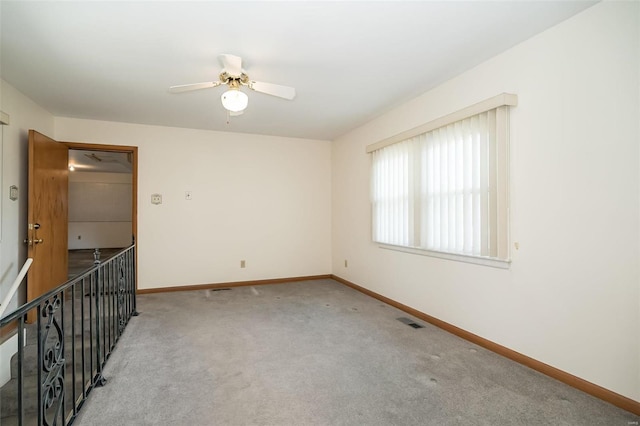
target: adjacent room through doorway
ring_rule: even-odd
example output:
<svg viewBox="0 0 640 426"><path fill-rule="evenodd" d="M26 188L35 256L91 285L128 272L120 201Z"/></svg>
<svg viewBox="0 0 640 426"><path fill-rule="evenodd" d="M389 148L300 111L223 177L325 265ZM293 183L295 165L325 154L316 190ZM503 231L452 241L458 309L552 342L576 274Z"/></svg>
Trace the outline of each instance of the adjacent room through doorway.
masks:
<svg viewBox="0 0 640 426"><path fill-rule="evenodd" d="M76 149L69 149L69 204L68 237L69 262L68 273L70 278L93 266L95 259L105 259L132 243L133 227L133 153Z"/></svg>

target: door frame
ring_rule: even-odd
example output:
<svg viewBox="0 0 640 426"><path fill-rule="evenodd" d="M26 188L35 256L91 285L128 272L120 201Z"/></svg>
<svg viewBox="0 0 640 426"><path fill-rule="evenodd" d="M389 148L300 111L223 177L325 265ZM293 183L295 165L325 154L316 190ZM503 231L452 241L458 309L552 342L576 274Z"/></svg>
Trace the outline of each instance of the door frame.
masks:
<svg viewBox="0 0 640 426"><path fill-rule="evenodd" d="M136 266L135 270L136 276L136 292L138 288L138 267L137 269L138 256L137 217L138 173L138 147L136 146L97 144L80 142L67 142L59 141L64 144L71 150L82 150L102 152L109 152L132 153L132 234L136 244L135 257Z"/></svg>

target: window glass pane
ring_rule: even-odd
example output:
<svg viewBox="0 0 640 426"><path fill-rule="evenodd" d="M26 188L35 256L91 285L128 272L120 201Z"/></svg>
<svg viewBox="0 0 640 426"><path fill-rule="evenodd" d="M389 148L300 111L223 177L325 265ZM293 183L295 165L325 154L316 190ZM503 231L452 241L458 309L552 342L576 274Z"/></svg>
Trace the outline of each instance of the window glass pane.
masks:
<svg viewBox="0 0 640 426"><path fill-rule="evenodd" d="M500 152L496 139L501 136L506 138L506 129L497 129L495 109L461 120L373 152L372 187L373 239L377 242L443 252L494 258L498 256L497 241L500 226L506 227L506 220L499 224L497 218L507 216L498 212L497 187L507 188L504 183L499 182L497 169L505 166L496 160L506 156Z"/></svg>

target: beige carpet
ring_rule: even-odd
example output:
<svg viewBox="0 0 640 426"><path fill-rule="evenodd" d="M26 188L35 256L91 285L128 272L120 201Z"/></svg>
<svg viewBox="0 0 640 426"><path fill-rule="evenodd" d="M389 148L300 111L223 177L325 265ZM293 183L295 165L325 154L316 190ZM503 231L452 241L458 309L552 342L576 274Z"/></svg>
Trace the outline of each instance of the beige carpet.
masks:
<svg viewBox="0 0 640 426"><path fill-rule="evenodd" d="M328 279L297 283L235 288L224 291L201 291L143 295L138 298L139 317L133 317L105 369L106 386L93 390L75 425L107 425L607 425L628 426L640 418L429 325L417 330L397 320L407 314Z"/></svg>

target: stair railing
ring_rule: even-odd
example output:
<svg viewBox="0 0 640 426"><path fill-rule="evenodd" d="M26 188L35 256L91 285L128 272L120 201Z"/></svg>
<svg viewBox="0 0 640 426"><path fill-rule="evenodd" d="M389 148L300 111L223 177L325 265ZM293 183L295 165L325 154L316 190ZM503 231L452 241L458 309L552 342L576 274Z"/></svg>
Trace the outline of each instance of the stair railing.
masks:
<svg viewBox="0 0 640 426"><path fill-rule="evenodd" d="M0 305L0 317L1 319L8 306L9 303L17 291L19 287L27 273L33 261L33 258L28 258L23 266L19 272L18 275L14 281L7 294Z"/></svg>
<svg viewBox="0 0 640 426"><path fill-rule="evenodd" d="M15 389L15 412L7 412L6 403L0 414L0 424L9 423L20 425L36 423L40 425L71 425L92 389L104 385L103 368L131 317L136 315L136 286L135 243L55 289L24 305L0 319L0 328L14 321L18 322L18 344L16 378L9 382ZM27 313L36 310L36 324L26 324Z"/></svg>

